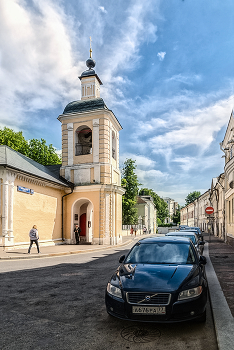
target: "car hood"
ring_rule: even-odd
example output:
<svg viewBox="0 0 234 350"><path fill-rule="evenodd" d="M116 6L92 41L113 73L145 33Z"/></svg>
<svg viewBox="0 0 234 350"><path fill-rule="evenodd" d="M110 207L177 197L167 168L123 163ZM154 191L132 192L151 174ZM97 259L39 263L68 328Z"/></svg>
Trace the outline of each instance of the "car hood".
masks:
<svg viewBox="0 0 234 350"><path fill-rule="evenodd" d="M120 266L117 272L117 276L122 287L126 291L140 291L144 290L151 291L176 291L185 280L187 280L188 275L192 276L192 271L194 271L194 265L167 265L145 264L137 264L135 265L127 264Z"/></svg>

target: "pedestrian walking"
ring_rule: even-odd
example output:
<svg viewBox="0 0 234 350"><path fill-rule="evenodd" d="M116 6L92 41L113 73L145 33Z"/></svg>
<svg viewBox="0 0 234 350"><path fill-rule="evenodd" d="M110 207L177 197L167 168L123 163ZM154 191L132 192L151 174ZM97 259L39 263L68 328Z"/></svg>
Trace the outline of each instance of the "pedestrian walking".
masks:
<svg viewBox="0 0 234 350"><path fill-rule="evenodd" d="M76 224L74 230L76 242L77 246L79 243L79 238L81 231L80 227L77 225Z"/></svg>
<svg viewBox="0 0 234 350"><path fill-rule="evenodd" d="M143 234L146 234L147 232L147 230L145 226L143 228Z"/></svg>
<svg viewBox="0 0 234 350"><path fill-rule="evenodd" d="M34 242L36 244L38 253L40 253L38 240L39 240L38 230L37 229L37 225L34 225L32 229L31 229L29 233L30 241L30 245L28 250L28 254L30 254L31 248Z"/></svg>
<svg viewBox="0 0 234 350"><path fill-rule="evenodd" d="M133 228L134 227L131 227L130 234L132 235L134 231Z"/></svg>
<svg viewBox="0 0 234 350"><path fill-rule="evenodd" d="M136 227L134 231L135 233L135 237L137 232L137 231Z"/></svg>

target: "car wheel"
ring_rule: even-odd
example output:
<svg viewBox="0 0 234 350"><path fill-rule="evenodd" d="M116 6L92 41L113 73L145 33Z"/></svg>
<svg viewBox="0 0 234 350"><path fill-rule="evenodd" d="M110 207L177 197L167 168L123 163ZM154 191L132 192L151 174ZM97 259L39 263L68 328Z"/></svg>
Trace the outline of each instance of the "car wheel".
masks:
<svg viewBox="0 0 234 350"><path fill-rule="evenodd" d="M206 321L206 309L202 314L197 320L198 323L205 323Z"/></svg>

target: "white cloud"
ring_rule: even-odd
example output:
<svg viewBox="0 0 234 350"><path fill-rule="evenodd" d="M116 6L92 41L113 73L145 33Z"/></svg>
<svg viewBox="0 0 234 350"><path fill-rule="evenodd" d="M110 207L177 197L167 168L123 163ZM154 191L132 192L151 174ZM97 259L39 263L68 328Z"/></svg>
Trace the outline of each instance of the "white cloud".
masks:
<svg viewBox="0 0 234 350"><path fill-rule="evenodd" d="M201 75L195 74L188 76L187 76L180 74L176 74L178 75L174 75L170 78L166 79L166 81L167 83L173 81L175 81L189 85L193 85L195 81L196 82L200 82L202 79Z"/></svg>
<svg viewBox="0 0 234 350"><path fill-rule="evenodd" d="M80 69L74 63L74 59L72 51L69 29L66 25L66 16L60 8L50 1L40 0L34 0L35 11L31 8L26 6L24 1L9 0L0 2L0 32L5 34L0 36L1 57L0 68L1 113L0 118L7 125L6 114L9 124L13 115L18 117L14 119L14 123L20 125L24 120L26 112L53 108L59 103L66 100L70 100L71 96L78 95L77 73ZM14 108L9 108L9 105L14 106Z"/></svg>
<svg viewBox="0 0 234 350"><path fill-rule="evenodd" d="M148 169L154 167L156 164L156 162L151 159L144 156L139 155L130 153L122 153L120 156L120 162L123 163L127 159L131 159L136 161L136 163L137 167L142 168L146 168Z"/></svg>
<svg viewBox="0 0 234 350"><path fill-rule="evenodd" d="M98 7L100 11L106 14L107 12L103 6L100 6Z"/></svg>
<svg viewBox="0 0 234 350"><path fill-rule="evenodd" d="M157 54L157 58L158 57L160 61L163 61L165 57L166 53L167 52L160 52Z"/></svg>

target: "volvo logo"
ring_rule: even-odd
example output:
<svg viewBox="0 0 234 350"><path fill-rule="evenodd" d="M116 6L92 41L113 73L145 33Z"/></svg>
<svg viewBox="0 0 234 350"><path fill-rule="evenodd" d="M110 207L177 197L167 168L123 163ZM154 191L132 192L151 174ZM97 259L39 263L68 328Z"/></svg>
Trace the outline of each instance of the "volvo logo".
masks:
<svg viewBox="0 0 234 350"><path fill-rule="evenodd" d="M150 301L151 297L152 296L145 296L145 301Z"/></svg>

